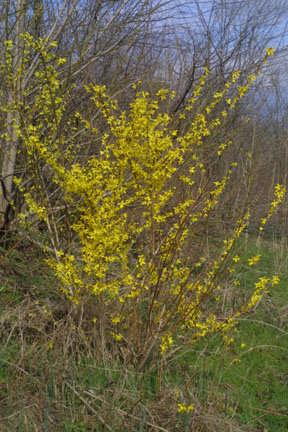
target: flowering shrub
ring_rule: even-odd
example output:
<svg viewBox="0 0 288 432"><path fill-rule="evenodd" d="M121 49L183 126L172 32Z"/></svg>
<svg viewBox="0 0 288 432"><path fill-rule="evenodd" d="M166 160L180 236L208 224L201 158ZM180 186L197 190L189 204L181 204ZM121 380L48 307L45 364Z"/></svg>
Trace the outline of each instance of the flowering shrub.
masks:
<svg viewBox="0 0 288 432"><path fill-rule="evenodd" d="M193 235L216 208L237 164L232 162L220 178L209 179L206 162L201 152L207 136L211 138L257 77L249 74L245 84L239 85L241 73L236 71L205 107L199 110L198 105L209 71L205 70L183 112L176 118L169 114L169 100L173 99L173 93L166 89L159 90L154 97L136 85L134 98L127 109L121 110L116 99L110 97L106 87L91 84L86 88L94 105L94 110L101 115L103 131L97 130L79 113L67 123L71 127L76 117L97 143L97 151L86 160L77 159L77 146L65 147L65 128L57 128L64 116L65 104L56 67L51 66L47 72L46 68L35 77L43 84L34 104L34 111L41 110L39 116L24 127L23 142L36 179L34 188L26 192L26 201L32 211L47 224L55 255L49 258L49 262L58 278L63 292L70 301L77 305L91 300L94 308L93 324L108 344L113 341L142 368L151 354L157 348L164 355L178 343L189 343L212 332L226 332L233 327L235 318L252 308L270 286L275 285L276 277L259 279L252 295L240 309L224 314L219 309L223 291L221 282L227 273L230 279L238 259L233 254L235 244L249 223L249 208L240 217L215 257L210 258L193 246ZM37 175L39 164L49 166L51 183L61 191L61 200L70 211L67 222L76 239L65 248L63 230L58 227L52 200L47 191L47 185ZM277 184L274 199L268 214L261 222L261 229L281 202L285 193L284 187ZM211 151L215 158L222 158L231 143L227 141L216 145ZM189 119L189 127L181 128L181 121ZM248 265L254 265L260 257L252 257Z"/></svg>

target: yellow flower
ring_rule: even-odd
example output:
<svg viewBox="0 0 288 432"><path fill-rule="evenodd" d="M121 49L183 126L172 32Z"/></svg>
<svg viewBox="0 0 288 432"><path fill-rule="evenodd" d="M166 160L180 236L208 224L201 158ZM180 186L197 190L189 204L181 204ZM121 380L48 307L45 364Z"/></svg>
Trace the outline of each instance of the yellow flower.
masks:
<svg viewBox="0 0 288 432"><path fill-rule="evenodd" d="M111 320L112 324L116 324L120 323L121 319L121 317L119 316L115 316L111 318Z"/></svg>
<svg viewBox="0 0 288 432"><path fill-rule="evenodd" d="M238 70L237 70L232 73L232 77L231 81L234 83L240 78L241 72Z"/></svg>
<svg viewBox="0 0 288 432"><path fill-rule="evenodd" d="M53 348L53 344L54 345L52 340L51 340L49 341L48 341L47 345L47 349L50 350Z"/></svg>
<svg viewBox="0 0 288 432"><path fill-rule="evenodd" d="M65 58L59 58L58 61L58 66L64 65L67 61L67 59Z"/></svg>
<svg viewBox="0 0 288 432"><path fill-rule="evenodd" d="M159 99L163 101L163 100L167 100L166 99L169 94L169 90L167 89L160 89L156 94L156 95Z"/></svg>
<svg viewBox="0 0 288 432"><path fill-rule="evenodd" d="M5 43L5 45L7 49L11 49L13 46L13 41L11 40L6 40Z"/></svg>
<svg viewBox="0 0 288 432"><path fill-rule="evenodd" d="M119 333L116 333L112 332L112 335L115 341L118 342L122 341L123 339L123 335Z"/></svg>
<svg viewBox="0 0 288 432"><path fill-rule="evenodd" d="M236 255L232 258L233 262L235 262L236 263L240 261L240 257L237 255Z"/></svg>
<svg viewBox="0 0 288 432"><path fill-rule="evenodd" d="M177 405L178 409L177 412L183 414L181 413L186 413L193 412L195 408L196 407L192 404L186 405L182 403L178 403Z"/></svg>
<svg viewBox="0 0 288 432"><path fill-rule="evenodd" d="M271 285L274 286L278 285L280 283L280 279L278 275L274 275L271 280Z"/></svg>
<svg viewBox="0 0 288 432"><path fill-rule="evenodd" d="M53 48L57 48L58 44L57 41L53 40L55 41L50 42L50 47Z"/></svg>
<svg viewBox="0 0 288 432"><path fill-rule="evenodd" d="M273 56L276 50L275 48L270 47L266 49L266 55L270 57L271 56Z"/></svg>
<svg viewBox="0 0 288 432"><path fill-rule="evenodd" d="M259 262L261 255L255 255L255 256L248 259L248 264L249 266L253 266Z"/></svg>
<svg viewBox="0 0 288 432"><path fill-rule="evenodd" d="M160 348L161 349L161 353L164 354L173 344L173 337L169 334L162 336L162 338Z"/></svg>

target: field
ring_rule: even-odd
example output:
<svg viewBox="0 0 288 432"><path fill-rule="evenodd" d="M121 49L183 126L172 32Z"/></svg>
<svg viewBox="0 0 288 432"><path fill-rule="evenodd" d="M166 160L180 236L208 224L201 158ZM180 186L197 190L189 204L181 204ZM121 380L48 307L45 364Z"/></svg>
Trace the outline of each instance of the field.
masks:
<svg viewBox="0 0 288 432"><path fill-rule="evenodd" d="M65 309L55 287L53 276L45 266L36 249L27 243L2 252L0 299L1 316L0 321L1 340L0 357L0 430L4 432L63 431L67 432L134 431L215 431L286 432L288 428L288 301L287 246L283 240L260 240L246 239L242 246L243 256L261 255L260 265L256 268L239 263L236 270L239 282L239 292L232 291L227 283L226 302L232 302L242 298L260 274L278 273L282 282L259 303L250 314L242 317L233 336L234 340L228 347L218 335L200 341L188 351L176 351L156 368L148 368L143 374L127 368L107 354L106 358L100 358L90 345L87 335L75 322ZM179 413L179 401L191 407L191 411Z"/></svg>

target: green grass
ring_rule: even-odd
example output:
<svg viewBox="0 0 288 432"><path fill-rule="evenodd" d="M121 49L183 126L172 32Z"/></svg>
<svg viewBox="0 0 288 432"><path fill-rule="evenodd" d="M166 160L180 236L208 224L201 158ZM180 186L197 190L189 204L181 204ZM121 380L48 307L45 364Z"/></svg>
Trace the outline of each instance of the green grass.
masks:
<svg viewBox="0 0 288 432"><path fill-rule="evenodd" d="M288 304L288 293L287 256L283 255L281 260L279 246L270 242L262 242L258 245L250 241L245 247L237 271L237 276L241 282L238 295L244 298L259 276L274 274L276 269L281 276L281 282L262 301L255 311L240 320L235 337L235 342L230 348L225 348L219 337L215 336L208 341L202 341L189 353L182 360L186 365L190 363L191 379L192 386L194 380L199 396L204 403L210 401L219 410L225 412L226 416L237 420L240 425L250 426L254 431L288 432L288 316L283 318L283 311ZM261 260L257 268L247 266L247 260L250 256L261 254Z"/></svg>

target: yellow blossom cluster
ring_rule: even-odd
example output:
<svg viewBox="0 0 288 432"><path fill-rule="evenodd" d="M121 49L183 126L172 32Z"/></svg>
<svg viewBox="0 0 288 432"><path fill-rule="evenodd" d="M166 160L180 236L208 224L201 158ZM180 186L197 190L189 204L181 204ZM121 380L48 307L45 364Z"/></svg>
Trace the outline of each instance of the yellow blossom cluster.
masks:
<svg viewBox="0 0 288 432"><path fill-rule="evenodd" d="M202 93L209 71L205 70L188 103L185 112L175 120L164 102L175 95L167 89L160 90L153 96L136 84L134 97L126 109L121 109L116 99L110 97L107 87L93 84L86 86L94 110L101 118L101 126L105 132L93 127L83 114L77 113L77 118L97 143L97 151L86 160L75 157L76 150L67 146L61 125L64 115L65 103L57 70L65 61L54 58L51 43L47 50L42 49L43 57L48 66L38 71L35 79L42 83L33 108L38 111L37 122L31 112L23 134L23 140L31 168L38 180L37 187L25 197L30 210L47 223L56 255L48 260L60 282L62 290L71 301L79 305L87 296L96 299L99 315L93 317L93 323L106 331L116 342L129 344L137 359L147 359L151 350L156 346L164 355L177 341L177 337L186 328L191 341L217 331L229 331L237 312L223 318L205 308L208 301L217 304L221 296L220 277L229 260L237 264L239 256L232 258L233 248L249 222L249 211L239 218L217 257L209 260L192 252L184 253L191 245L191 236L216 208L237 164L232 162L222 176L208 180L207 164L202 151L206 141L222 123L228 113L246 93L257 76L249 75L244 83L240 71L233 72L228 82L216 92L206 107L193 113L194 107ZM60 190L63 207L70 209L72 216L68 221L69 229L77 240L66 249L61 247L62 226L58 229L55 212L42 177L38 178L39 166L49 167L50 177L56 191ZM243 312L254 306L269 284L276 285L276 276L272 280L261 279L255 286L254 293ZM271 206L274 212L283 199L284 189L279 185L275 191L275 198ZM229 140L214 147L215 156L220 158L231 144ZM179 405L179 412L192 412L193 406ZM216 113L221 102L227 105L221 116ZM67 129L73 124L72 120L65 125ZM29 41L35 50L40 47ZM253 257L250 266L259 260ZM182 128L181 120L187 121ZM237 85L241 77L243 84Z"/></svg>
<svg viewBox="0 0 288 432"><path fill-rule="evenodd" d="M189 413L193 412L195 408L196 407L192 404L187 405L183 403L178 403L177 405L178 409L178 413L182 414Z"/></svg>
<svg viewBox="0 0 288 432"><path fill-rule="evenodd" d="M162 354L166 352L173 344L173 336L172 338L171 334L167 334L163 336L162 336L160 348L161 348L161 352Z"/></svg>
<svg viewBox="0 0 288 432"><path fill-rule="evenodd" d="M274 190L274 196L272 201L270 205L270 208L266 217L262 218L260 224L259 230L262 231L267 223L271 218L281 203L284 201L286 193L286 188L284 185L280 184L276 184Z"/></svg>
<svg viewBox="0 0 288 432"><path fill-rule="evenodd" d="M261 257L261 255L256 255L248 259L248 264L249 266L253 266L258 263Z"/></svg>

